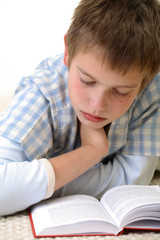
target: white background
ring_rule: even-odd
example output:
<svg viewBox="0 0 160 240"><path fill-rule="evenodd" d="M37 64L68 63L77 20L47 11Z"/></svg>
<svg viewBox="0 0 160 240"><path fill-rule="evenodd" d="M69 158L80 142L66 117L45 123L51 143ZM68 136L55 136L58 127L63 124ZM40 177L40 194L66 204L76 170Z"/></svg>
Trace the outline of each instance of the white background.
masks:
<svg viewBox="0 0 160 240"><path fill-rule="evenodd" d="M57 53L60 53L64 51L64 45L63 41L64 35L68 29L73 12L79 1L80 0L0 0L0 110L1 112L10 99L18 83L23 76L29 76L37 66L44 58L53 56Z"/></svg>

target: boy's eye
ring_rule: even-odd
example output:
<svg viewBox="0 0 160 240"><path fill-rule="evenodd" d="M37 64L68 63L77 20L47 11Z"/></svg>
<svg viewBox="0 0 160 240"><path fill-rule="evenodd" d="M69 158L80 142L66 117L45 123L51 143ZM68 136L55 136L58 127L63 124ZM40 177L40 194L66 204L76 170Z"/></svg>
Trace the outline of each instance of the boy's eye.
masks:
<svg viewBox="0 0 160 240"><path fill-rule="evenodd" d="M128 95L128 91L127 93L123 93L117 90L118 89L113 89L116 94L120 96L124 97Z"/></svg>
<svg viewBox="0 0 160 240"><path fill-rule="evenodd" d="M96 83L94 82L87 81L81 78L80 77L80 82L87 86L91 86L92 85Z"/></svg>

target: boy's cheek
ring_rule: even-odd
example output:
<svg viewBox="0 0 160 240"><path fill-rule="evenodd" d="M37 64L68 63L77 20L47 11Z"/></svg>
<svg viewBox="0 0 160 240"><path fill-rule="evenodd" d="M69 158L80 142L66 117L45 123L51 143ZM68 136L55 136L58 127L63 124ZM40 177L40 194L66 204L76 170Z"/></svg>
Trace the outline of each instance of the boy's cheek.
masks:
<svg viewBox="0 0 160 240"><path fill-rule="evenodd" d="M129 98L124 99L126 100L121 99L113 103L112 101L112 105L110 109L113 109L111 110L114 116L114 118L118 119L119 118L122 116L128 111L132 104L134 100L135 99Z"/></svg>

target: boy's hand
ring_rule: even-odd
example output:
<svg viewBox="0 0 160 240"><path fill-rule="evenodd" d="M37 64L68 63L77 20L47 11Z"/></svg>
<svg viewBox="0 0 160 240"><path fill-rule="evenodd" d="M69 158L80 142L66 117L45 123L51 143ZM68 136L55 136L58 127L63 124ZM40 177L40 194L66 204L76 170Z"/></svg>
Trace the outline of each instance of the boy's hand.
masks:
<svg viewBox="0 0 160 240"><path fill-rule="evenodd" d="M102 156L103 155L107 154L108 150L108 142L106 134L103 128L99 129L93 129L86 126L81 123L80 124L80 130L81 140L82 146L87 145L92 145L98 151L102 152Z"/></svg>

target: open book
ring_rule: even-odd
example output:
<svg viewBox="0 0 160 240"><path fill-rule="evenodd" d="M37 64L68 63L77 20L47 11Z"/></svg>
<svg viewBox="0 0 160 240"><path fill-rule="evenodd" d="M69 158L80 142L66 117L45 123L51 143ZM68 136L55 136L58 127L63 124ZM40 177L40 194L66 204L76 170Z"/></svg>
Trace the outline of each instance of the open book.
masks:
<svg viewBox="0 0 160 240"><path fill-rule="evenodd" d="M85 195L72 195L54 199L46 200L34 205L30 209L30 218L33 231L35 237L57 236L96 235L117 235L121 233L124 228L148 229L155 230L160 230L160 187L158 186L125 185L112 188L103 195L100 201L93 197Z"/></svg>

